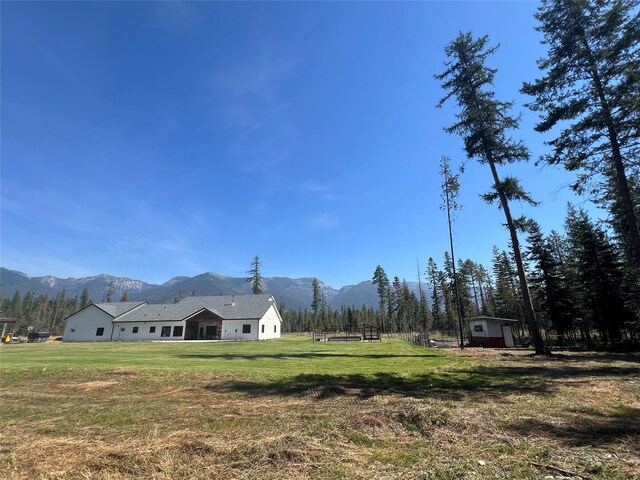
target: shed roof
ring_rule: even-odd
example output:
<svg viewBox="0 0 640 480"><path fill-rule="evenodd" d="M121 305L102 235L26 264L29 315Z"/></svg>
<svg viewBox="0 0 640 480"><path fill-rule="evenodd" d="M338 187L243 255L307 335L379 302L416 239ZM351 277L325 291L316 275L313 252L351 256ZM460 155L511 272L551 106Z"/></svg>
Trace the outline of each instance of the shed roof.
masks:
<svg viewBox="0 0 640 480"><path fill-rule="evenodd" d="M226 320L241 319L257 319L262 318L269 308L276 302L271 294L260 294L258 295L247 295L187 297L174 304L146 304L142 307L130 310L115 318L115 322L175 321L182 320L205 309Z"/></svg>
<svg viewBox="0 0 640 480"><path fill-rule="evenodd" d="M516 322L520 321L516 319L512 319L493 317L484 316L480 316L478 317L474 317L465 319L466 322L475 321L480 321L480 320L484 321L505 322Z"/></svg>

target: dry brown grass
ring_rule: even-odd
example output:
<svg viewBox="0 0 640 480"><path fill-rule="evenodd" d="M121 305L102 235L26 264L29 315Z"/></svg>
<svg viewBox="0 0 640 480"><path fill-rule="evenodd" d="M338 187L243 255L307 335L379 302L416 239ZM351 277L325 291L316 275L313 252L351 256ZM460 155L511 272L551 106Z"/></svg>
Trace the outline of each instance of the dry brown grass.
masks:
<svg viewBox="0 0 640 480"><path fill-rule="evenodd" d="M465 479L552 478L640 479L640 375L638 357L579 353L561 353L549 358L533 357L526 352L470 349L448 353L452 358L470 360L450 372L443 366L443 373L452 377L433 378L432 389L412 383L371 385L346 377L324 378L298 388L284 381L276 383L229 374L186 373L153 373L122 369L78 374L74 379L44 378L1 385L3 415L0 473L6 479L213 479L292 479L317 478L374 479Z"/></svg>

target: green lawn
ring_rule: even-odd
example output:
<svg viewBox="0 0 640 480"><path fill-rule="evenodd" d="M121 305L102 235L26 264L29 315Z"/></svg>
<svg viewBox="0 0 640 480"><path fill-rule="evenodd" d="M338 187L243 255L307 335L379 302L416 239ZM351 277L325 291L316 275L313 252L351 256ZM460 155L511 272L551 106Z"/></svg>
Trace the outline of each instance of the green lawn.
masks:
<svg viewBox="0 0 640 480"><path fill-rule="evenodd" d="M221 343L59 343L4 345L0 347L2 426L0 441L0 478L31 479L231 478L264 479L301 478L536 479L551 475L598 479L636 479L640 470L640 364L637 356L584 353L537 358L524 351L477 350L447 351L420 348L399 340L371 343L312 343L307 336L272 341Z"/></svg>
<svg viewBox="0 0 640 480"><path fill-rule="evenodd" d="M187 342L93 343L73 343L51 342L40 344L25 344L5 345L0 354L2 373L10 378L19 378L25 375L37 375L38 369L45 369L47 375L61 374L68 371L131 368L137 371L231 373L257 378L281 379L302 374L328 374L332 375L355 374L370 374L384 372L414 375L451 362L438 350L421 348L399 340L366 343L344 342L311 342L309 337L293 337L279 340L248 342L192 343Z"/></svg>

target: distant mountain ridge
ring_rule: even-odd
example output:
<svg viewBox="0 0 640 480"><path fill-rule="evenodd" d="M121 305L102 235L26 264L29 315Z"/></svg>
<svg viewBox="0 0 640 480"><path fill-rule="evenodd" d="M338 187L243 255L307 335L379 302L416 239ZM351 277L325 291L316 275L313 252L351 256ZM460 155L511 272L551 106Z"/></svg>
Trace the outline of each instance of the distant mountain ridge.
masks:
<svg viewBox="0 0 640 480"><path fill-rule="evenodd" d="M228 277L214 272L207 272L193 277L177 276L160 285L152 284L139 280L102 274L89 277L64 279L53 276L31 277L24 273L0 267L0 275L1 297L12 297L17 290L23 296L32 290L36 295L46 294L52 297L65 290L67 296L80 296L84 288L87 288L91 299L97 303L103 300L109 284L113 280L114 293L111 301L119 301L126 289L130 301L145 300L151 303L170 303L177 297L190 295L251 294L251 285L245 282L245 278ZM312 301L312 278L264 277L264 292L273 294L280 305L284 305L288 309L309 309ZM329 306L336 309L343 305L359 307L363 305L374 308L378 305L377 287L367 280L357 284L335 289L320 281L320 287L327 300ZM418 288L417 282L409 282L410 288L417 292Z"/></svg>

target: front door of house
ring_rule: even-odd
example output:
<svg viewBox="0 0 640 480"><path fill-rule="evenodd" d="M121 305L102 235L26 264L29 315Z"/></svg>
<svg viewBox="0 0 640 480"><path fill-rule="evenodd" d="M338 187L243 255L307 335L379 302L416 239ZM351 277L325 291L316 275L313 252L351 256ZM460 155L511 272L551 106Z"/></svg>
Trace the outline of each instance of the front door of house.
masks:
<svg viewBox="0 0 640 480"><path fill-rule="evenodd" d="M198 336L198 324L197 322L193 322L187 321L186 323L185 340L196 340Z"/></svg>

